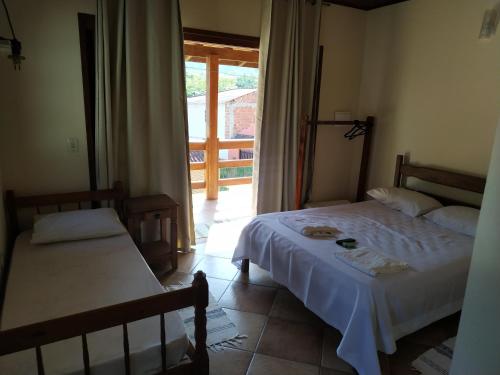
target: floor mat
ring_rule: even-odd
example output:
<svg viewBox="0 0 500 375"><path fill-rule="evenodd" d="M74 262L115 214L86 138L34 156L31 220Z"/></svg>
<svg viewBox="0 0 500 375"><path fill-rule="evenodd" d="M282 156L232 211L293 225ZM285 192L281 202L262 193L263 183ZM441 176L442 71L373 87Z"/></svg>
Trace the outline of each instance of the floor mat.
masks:
<svg viewBox="0 0 500 375"><path fill-rule="evenodd" d="M424 375L448 375L451 365L456 336L445 341L441 344L427 351L420 356L412 363L413 367L419 371Z"/></svg>

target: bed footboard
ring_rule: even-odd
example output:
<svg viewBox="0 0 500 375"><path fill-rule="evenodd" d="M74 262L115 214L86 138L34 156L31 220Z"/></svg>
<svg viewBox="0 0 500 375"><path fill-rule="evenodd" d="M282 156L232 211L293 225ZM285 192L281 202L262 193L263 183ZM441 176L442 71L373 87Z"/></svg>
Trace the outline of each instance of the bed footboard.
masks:
<svg viewBox="0 0 500 375"><path fill-rule="evenodd" d="M35 349L39 375L44 375L44 370L41 346L67 339L80 336L82 340L82 352L85 374L90 374L90 366L86 335L90 333L117 326L123 326L123 343L126 374L130 375L130 358L127 327L128 323L158 315L161 317L160 321L162 356L162 374L168 375L180 373L189 373L197 375L207 375L209 371L209 360L206 345L206 308L208 304L208 286L205 275L201 270L195 274L191 287L186 288L85 312L7 330L0 331L0 356L9 354L24 350ZM195 331L196 345L190 362L182 364L173 368L166 369L166 342L164 313L181 309L193 305L195 309Z"/></svg>

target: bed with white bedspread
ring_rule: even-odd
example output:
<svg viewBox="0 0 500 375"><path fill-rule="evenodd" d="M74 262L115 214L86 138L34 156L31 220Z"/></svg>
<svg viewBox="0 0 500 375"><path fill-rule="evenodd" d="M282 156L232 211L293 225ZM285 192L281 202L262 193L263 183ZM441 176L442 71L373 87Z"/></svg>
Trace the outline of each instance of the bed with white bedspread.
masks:
<svg viewBox="0 0 500 375"><path fill-rule="evenodd" d="M343 337L337 349L337 355L351 364L362 375L380 375L377 350L392 355L396 350L396 340L460 310L462 306L474 238L439 226L422 217L412 217L372 200L351 204L279 213L259 215L243 229L232 259L237 266L247 259L268 271L273 279L286 287L293 293L312 311L329 324L341 331ZM282 218L294 215L321 217L330 220L333 226L342 232L338 238L355 238L359 246L374 250L383 256L408 264L408 268L398 273L370 276L336 258L335 253L344 250L332 239L306 237L284 224ZM481 193L484 188L485 179L433 169L404 164L402 156L398 156L396 170L395 186L399 187L403 177L414 176L430 182Z"/></svg>
<svg viewBox="0 0 500 375"><path fill-rule="evenodd" d="M361 375L379 374L377 349L389 354L396 352L396 340L444 317L459 311L462 305L473 242L473 238L450 231L421 218L414 218L386 207L375 201L367 201L353 204L288 212L287 215L313 214L317 216L325 215L332 219L344 238L351 237L356 239L360 245L375 249L382 254L408 263L409 269L399 273L371 277L343 263L335 257L335 252L344 249L335 243L335 239L312 239L299 234L283 224L280 219L285 213L275 213L257 216L243 231L233 257L233 263L248 258L252 262L269 271L274 280L284 285L298 297L310 309L325 321L342 332L343 338L338 348L338 355L356 368Z"/></svg>

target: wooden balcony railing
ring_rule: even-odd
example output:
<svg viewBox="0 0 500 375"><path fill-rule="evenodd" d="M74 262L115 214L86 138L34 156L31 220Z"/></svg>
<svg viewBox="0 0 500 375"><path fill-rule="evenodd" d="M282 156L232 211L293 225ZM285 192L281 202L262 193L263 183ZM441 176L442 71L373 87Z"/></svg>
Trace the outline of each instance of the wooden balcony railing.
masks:
<svg viewBox="0 0 500 375"><path fill-rule="evenodd" d="M221 179L219 177L219 169L226 168L251 167L253 164L253 159L244 159L222 160L207 157L206 153L208 152L207 145L207 141L194 141L189 143L189 151L202 151L206 154L202 162L190 162L190 167L191 171L200 170L205 170L204 181L196 181L191 184L193 189L204 189L208 187L206 181L211 178L207 175L212 171L216 171L216 176L214 176L217 182L217 186L227 186L247 184L252 184L252 177L225 178ZM254 145L254 139L235 139L221 140L217 139L217 148L213 151L218 154L219 150L240 149L253 149ZM210 160L218 160L215 165L210 165Z"/></svg>

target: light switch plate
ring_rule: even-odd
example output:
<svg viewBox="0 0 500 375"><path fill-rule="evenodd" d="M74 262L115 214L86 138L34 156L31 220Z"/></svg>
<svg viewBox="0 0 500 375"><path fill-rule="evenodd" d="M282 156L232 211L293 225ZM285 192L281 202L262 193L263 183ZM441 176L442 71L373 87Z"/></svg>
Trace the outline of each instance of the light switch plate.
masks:
<svg viewBox="0 0 500 375"><path fill-rule="evenodd" d="M66 140L67 146L67 151L70 153L78 153L80 148L79 145L79 139L77 138L71 137Z"/></svg>

